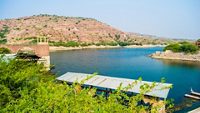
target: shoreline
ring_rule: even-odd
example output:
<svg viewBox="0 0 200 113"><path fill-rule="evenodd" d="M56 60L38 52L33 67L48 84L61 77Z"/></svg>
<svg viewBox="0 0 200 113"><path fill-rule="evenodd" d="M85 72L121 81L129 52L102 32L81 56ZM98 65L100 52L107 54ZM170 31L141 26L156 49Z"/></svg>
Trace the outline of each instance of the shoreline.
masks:
<svg viewBox="0 0 200 113"><path fill-rule="evenodd" d="M200 62L200 50L199 53L195 54L189 54L179 53L175 53L171 51L167 50L169 51L162 52L158 51L157 52L150 55L149 55L151 58L160 59L172 60L187 61L196 62Z"/></svg>
<svg viewBox="0 0 200 113"><path fill-rule="evenodd" d="M160 47L164 47L164 45L141 45L143 46L136 45L122 46L124 47L120 46L101 46L103 45L99 46L91 45L92 46L78 47L68 47L58 46L60 47L54 46L49 46L49 48L50 52L61 51L67 50L66 51L71 50L75 50L90 49L108 49L123 48L145 48Z"/></svg>

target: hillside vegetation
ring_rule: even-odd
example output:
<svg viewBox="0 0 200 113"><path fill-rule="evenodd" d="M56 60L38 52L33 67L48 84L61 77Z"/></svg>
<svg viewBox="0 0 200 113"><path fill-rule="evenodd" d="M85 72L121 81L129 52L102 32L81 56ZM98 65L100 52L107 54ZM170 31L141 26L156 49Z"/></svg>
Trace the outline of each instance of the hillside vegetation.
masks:
<svg viewBox="0 0 200 113"><path fill-rule="evenodd" d="M10 54L11 52L8 48L0 47L0 54Z"/></svg>
<svg viewBox="0 0 200 113"><path fill-rule="evenodd" d="M7 37L6 36L9 31L8 28L9 30L8 26L4 25L3 25L0 30L0 44L6 44L7 42Z"/></svg>
<svg viewBox="0 0 200 113"><path fill-rule="evenodd" d="M102 91L102 94L96 95L96 88L89 89L91 88L81 88L80 84L76 83L70 86L65 83L61 83L55 80L55 76L45 71L43 66L35 63L19 60L13 60L6 62L0 58L0 112L4 113L11 112L21 113L22 112L31 112L36 113L34 112L41 113L39 112L52 113L52 112L59 113L61 112L68 113L101 113L147 113L151 112L156 113L161 106L159 104L156 106L141 104L142 99L143 100L144 96L143 94L151 90L156 84L148 85L143 85L141 88L141 93L134 96L129 97L124 93L120 91L121 88L109 95L109 97L105 97L105 95ZM168 106L167 102L166 100L167 107L172 107Z"/></svg>
<svg viewBox="0 0 200 113"><path fill-rule="evenodd" d="M50 15L42 14L44 15L37 15L28 17L24 17L15 19L10 19L0 20L0 28L1 32L0 36L4 39L3 43L14 44L31 43L31 44L36 42L36 38L39 37L47 37L51 43L51 45L59 45L59 44L68 46L67 42L74 42L81 46L94 45L133 45L156 44L167 44L171 42L172 42L172 40L166 39L157 39L157 37L152 36L133 33L128 33L121 31L106 24L91 18L73 17L66 17L62 16ZM5 39L6 36L6 41Z"/></svg>

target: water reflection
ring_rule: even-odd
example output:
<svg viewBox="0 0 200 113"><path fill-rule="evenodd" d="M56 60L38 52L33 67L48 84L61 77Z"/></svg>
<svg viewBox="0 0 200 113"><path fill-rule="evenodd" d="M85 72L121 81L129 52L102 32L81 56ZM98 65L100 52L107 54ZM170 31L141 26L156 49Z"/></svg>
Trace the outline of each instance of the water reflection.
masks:
<svg viewBox="0 0 200 113"><path fill-rule="evenodd" d="M182 66L192 68L200 68L200 62L187 61L175 60L165 60L167 59L163 60L162 61L164 65L177 66Z"/></svg>

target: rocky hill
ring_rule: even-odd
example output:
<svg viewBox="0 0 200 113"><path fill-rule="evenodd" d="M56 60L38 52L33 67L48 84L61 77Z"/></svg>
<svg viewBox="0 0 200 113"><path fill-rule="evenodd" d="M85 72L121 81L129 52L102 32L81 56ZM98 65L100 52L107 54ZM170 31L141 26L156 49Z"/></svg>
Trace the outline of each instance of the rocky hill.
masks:
<svg viewBox="0 0 200 113"><path fill-rule="evenodd" d="M0 31L2 31L1 36L1 38L5 37L7 41L6 43L11 44L31 43L35 42L37 37L45 36L46 37L52 42L67 42L72 41L80 43L94 44L99 43L121 42L125 42L131 44L164 44L169 42L169 40L163 39L156 39L150 36L132 33L126 33L117 29L114 28L104 23L103 23L91 18L73 17L66 17L62 16L50 15L42 14L44 15L39 15L14 19L10 19L0 20ZM7 29L7 32L5 32L5 36L3 36L3 31L6 31Z"/></svg>

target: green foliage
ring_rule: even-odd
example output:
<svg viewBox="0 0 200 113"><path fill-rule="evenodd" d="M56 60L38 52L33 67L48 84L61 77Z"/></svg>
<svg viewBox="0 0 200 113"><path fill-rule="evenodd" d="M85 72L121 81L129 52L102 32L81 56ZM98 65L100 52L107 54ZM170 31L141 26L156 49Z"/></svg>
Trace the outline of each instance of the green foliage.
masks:
<svg viewBox="0 0 200 113"><path fill-rule="evenodd" d="M126 46L131 45L127 42L119 42L117 43L121 46Z"/></svg>
<svg viewBox="0 0 200 113"><path fill-rule="evenodd" d="M89 113L93 112L97 113L130 113L149 112L153 111L158 112L157 106L153 106L138 104L143 100L144 96L142 93L134 96L128 97L125 93L121 92L122 87L120 86L118 90L114 91L107 97L103 96L106 94L102 93L101 95L96 95L96 89L92 88L93 89L87 88L81 88L81 84L77 83L70 86L65 83L61 83L56 81L53 75L48 72L46 72L43 66L32 62L23 61L19 60L12 60L8 62L3 61L0 57L0 112L39 112L62 112L66 113L70 112L75 113ZM145 91L149 91L156 84L149 85L145 84L141 89L141 92L145 93ZM130 85L136 84L137 82Z"/></svg>
<svg viewBox="0 0 200 113"><path fill-rule="evenodd" d="M5 25L4 25L2 30L0 30L0 44L5 44L7 42L6 35L9 31L9 27Z"/></svg>
<svg viewBox="0 0 200 113"><path fill-rule="evenodd" d="M172 52L177 52L192 53L196 53L199 49L197 48L199 47L194 44L187 42L181 42L179 43L171 44L165 47L164 50L164 51L169 50L174 51Z"/></svg>
<svg viewBox="0 0 200 113"><path fill-rule="evenodd" d="M32 39L30 43L31 44L37 44L37 39Z"/></svg>
<svg viewBox="0 0 200 113"><path fill-rule="evenodd" d="M50 45L54 46L58 46L71 47L78 47L80 44L78 42L72 41L66 42L66 43L61 41L59 42L50 41L50 43L49 41Z"/></svg>
<svg viewBox="0 0 200 113"><path fill-rule="evenodd" d="M90 46L92 44L90 43L81 43L80 45L81 47Z"/></svg>
<svg viewBox="0 0 200 113"><path fill-rule="evenodd" d="M108 46L116 46L119 44L115 42L103 42L92 44L94 43L80 43L72 41L66 42L66 43L61 41L59 42L49 41L51 42L49 42L51 46L58 46L71 47L75 47L82 46L83 47L92 45L101 46L99 45Z"/></svg>
<svg viewBox="0 0 200 113"><path fill-rule="evenodd" d="M7 48L1 47L0 50L0 54L8 54L12 52Z"/></svg>
<svg viewBox="0 0 200 113"><path fill-rule="evenodd" d="M103 42L97 43L94 45L99 46L101 45L106 46L119 46L117 45L122 46L127 46L131 44L127 42L123 42L119 41L120 42Z"/></svg>
<svg viewBox="0 0 200 113"><path fill-rule="evenodd" d="M177 44L171 44L165 47L164 50L164 51L169 50L173 51L174 52L179 52L180 50L180 44L176 43Z"/></svg>
<svg viewBox="0 0 200 113"><path fill-rule="evenodd" d="M99 42L101 43L97 43L94 45L98 46L102 45L103 46L117 46L119 44L115 42Z"/></svg>
<svg viewBox="0 0 200 113"><path fill-rule="evenodd" d="M108 43L107 44L107 45L112 46L117 46L119 44L115 42L110 42Z"/></svg>
<svg viewBox="0 0 200 113"><path fill-rule="evenodd" d="M190 43L186 44L182 44L181 47L181 51L187 53L196 53L198 51L198 47L196 45L192 44L188 44Z"/></svg>
<svg viewBox="0 0 200 113"><path fill-rule="evenodd" d="M79 45L79 43L74 41L70 41L66 43L65 46L68 47L78 47Z"/></svg>

